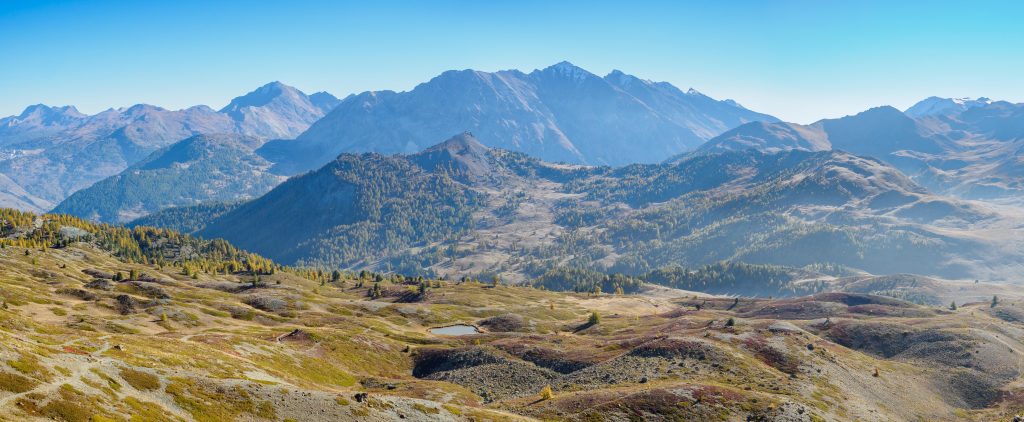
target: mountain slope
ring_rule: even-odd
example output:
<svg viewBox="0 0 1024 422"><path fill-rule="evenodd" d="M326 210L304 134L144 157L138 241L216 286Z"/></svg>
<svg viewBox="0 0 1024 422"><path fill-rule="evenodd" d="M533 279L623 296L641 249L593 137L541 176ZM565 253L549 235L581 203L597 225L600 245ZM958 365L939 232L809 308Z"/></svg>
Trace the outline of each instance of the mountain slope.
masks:
<svg viewBox="0 0 1024 422"><path fill-rule="evenodd" d="M953 114L957 114L971 108L983 106L990 104L991 100L987 98L983 97L975 99L971 98L942 98L933 96L919 102L908 108L905 112L909 117L918 118L929 116L936 116Z"/></svg>
<svg viewBox="0 0 1024 422"><path fill-rule="evenodd" d="M232 201L257 197L268 191L282 181L283 177L268 173L271 164L253 152L262 144L261 139L236 135L197 135L160 150L116 176L112 176L73 194L56 206L52 212L74 215L94 221L123 223L168 207L215 201Z"/></svg>
<svg viewBox="0 0 1024 422"><path fill-rule="evenodd" d="M753 149L769 152L792 150L820 151L834 149L878 158L895 166L923 185L934 191L969 199L992 199L1018 201L1024 190L1024 165L1019 158L1024 145L1024 105L988 100L970 101L930 98L913 107L905 114L890 107L881 107L843 118L823 120L807 126L788 123L754 123L743 125L709 141L695 153L701 153Z"/></svg>
<svg viewBox="0 0 1024 422"><path fill-rule="evenodd" d="M925 126L892 107L878 107L854 115L836 119L826 119L807 126L781 122L758 122L743 125L710 140L699 148L697 152L708 152L749 149L756 149L768 152L786 150L825 151L833 149L882 158L906 151L917 153L938 153L951 151L953 144L935 135Z"/></svg>
<svg viewBox="0 0 1024 422"><path fill-rule="evenodd" d="M57 133L84 120L87 116L81 113L73 106L51 107L41 104L37 104L26 108L20 115L0 119L0 147L25 140L43 137Z"/></svg>
<svg viewBox="0 0 1024 422"><path fill-rule="evenodd" d="M142 104L120 109L112 109L90 116L82 114L72 107L30 106L21 115L0 119L0 171L32 195L49 202L59 202L72 193L107 177L115 175L161 148L197 134L238 134L266 138L297 135L333 105L336 99L325 93L317 94L316 105L305 94L279 83L273 83L235 100L221 113L203 105L180 110L170 110Z"/></svg>
<svg viewBox="0 0 1024 422"><path fill-rule="evenodd" d="M547 68L528 73L512 70L491 73L469 70L445 72L408 92L367 92L346 98L331 112L294 141L279 141L267 145L262 152L289 172L299 172L318 167L342 152L412 153L420 151L451 134L469 130L486 140L488 146L522 152L551 161L618 165L636 162L657 162L698 145L707 139L736 125L751 121L776 121L772 117L750 111L731 101L715 101L694 91L683 92L666 83L654 83L616 72L602 78L565 61Z"/></svg>
<svg viewBox="0 0 1024 422"><path fill-rule="evenodd" d="M317 93L315 98L307 95L294 88L275 81L259 88L243 96L235 98L219 112L229 116L237 124L237 133L254 134L269 138L294 138L303 132L314 122L323 116L338 104L339 100L327 93Z"/></svg>
<svg viewBox="0 0 1024 422"><path fill-rule="evenodd" d="M312 258L351 262L365 257L401 251L422 240L438 241L460 235L471 227L471 212L477 201L478 194L462 188L445 173L427 172L402 157L367 154L361 156L343 155L319 170L292 178L262 197L240 206L213 221L200 232L203 236L237 240L242 247L252 250L272 250L279 256L291 262L300 262ZM337 252L339 256L322 256Z"/></svg>
<svg viewBox="0 0 1024 422"><path fill-rule="evenodd" d="M6 323L0 325L0 419L18 421L189 420L415 421L624 420L667 421L712 420L791 421L936 420L1011 421L1021 406L1019 357L1024 349L1020 289L986 283L956 283L905 276L823 281L789 279L808 271L727 264L659 272L657 277L668 284L725 292L748 286L755 292L792 293L770 287L802 281L814 292L835 283L852 290L900 293L921 285L943 305L956 301L956 310L920 305L889 297L833 292L782 298L725 297L636 283L627 278L582 271L551 272L544 281L555 283L579 276L604 280L604 292L571 293L466 280L459 273L448 280L389 274L328 272L282 267L218 240L206 241L163 230L95 225L64 216L38 216L0 210L0 314ZM455 325L469 331L455 336L441 328Z"/></svg>
<svg viewBox="0 0 1024 422"><path fill-rule="evenodd" d="M52 204L45 200L35 197L27 192L4 174L0 174L0 208L10 208L38 212L47 210L52 207Z"/></svg>
<svg viewBox="0 0 1024 422"><path fill-rule="evenodd" d="M979 204L935 196L884 162L837 151L763 153L752 151L692 155L674 163L607 168L549 164L522 154L484 147L469 135L462 135L419 153L405 156L343 155L320 170L291 179L260 198L214 218L198 233L205 237L220 237L283 262L358 268L399 269L406 272L502 274L510 280L539 275L548 268L571 265L639 275L666 265L700 265L727 260L800 266L822 263L836 263L877 273L912 272L950 277L1006 277L1023 261L1013 237L1020 221ZM992 236L983 241L978 232Z"/></svg>

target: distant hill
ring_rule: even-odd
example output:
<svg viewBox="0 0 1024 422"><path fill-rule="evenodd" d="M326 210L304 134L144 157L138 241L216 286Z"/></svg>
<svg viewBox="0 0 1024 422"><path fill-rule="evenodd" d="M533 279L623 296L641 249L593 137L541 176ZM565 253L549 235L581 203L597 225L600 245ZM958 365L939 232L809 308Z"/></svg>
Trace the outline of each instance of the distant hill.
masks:
<svg viewBox="0 0 1024 422"><path fill-rule="evenodd" d="M0 119L0 172L31 195L47 203L58 203L72 193L103 179L117 174L159 149L198 134L238 134L266 139L296 136L335 105L338 100L324 92L308 96L291 87L275 82L234 100L221 113L205 106L197 106L181 110L168 110L154 106L141 104L126 108L112 109L93 115L82 114L73 107L30 106L21 114ZM23 206L28 209L33 208L29 202Z"/></svg>
<svg viewBox="0 0 1024 422"><path fill-rule="evenodd" d="M481 195L455 182L446 171L431 172L400 156L385 156L377 154L355 155L345 154L317 171L292 178L262 197L244 204L215 219L198 233L207 238L237 239L248 250L267 250L291 262L353 262L369 257L401 252L419 241L455 238L472 228L472 212L478 205ZM441 165L458 174L454 161ZM487 151L481 145L470 150Z"/></svg>
<svg viewBox="0 0 1024 422"><path fill-rule="evenodd" d="M36 212L48 210L52 207L52 203L43 199L34 196L30 194L5 175L0 174L0 208L11 208Z"/></svg>
<svg viewBox="0 0 1024 422"><path fill-rule="evenodd" d="M486 147L467 133L413 155L344 154L320 170L291 179L263 196L199 224L198 234L207 238L219 237L282 262L334 267L388 269L406 272L501 274L512 279L539 275L550 268L567 265L638 275L668 265L696 266L725 260L798 266L829 262L876 273L911 272L949 277L1003 276L1022 259L1015 249L998 249L1012 238L1013 229L983 241L975 233L1004 225L1006 217L981 205L933 195L884 162L839 151L766 153L743 151L695 155L670 163L613 168L550 164L522 154Z"/></svg>
<svg viewBox="0 0 1024 422"><path fill-rule="evenodd" d="M453 133L472 131L489 146L526 153L545 160L575 163L621 165L635 163L653 163L690 149L731 128L751 121L778 121L773 117L748 110L733 101L718 101L693 90L683 91L667 83L647 81L616 70L602 78L566 61L528 74L513 69L491 73L471 70L445 72L407 92L373 91L347 97L330 113L293 141L275 141L264 147L262 153L279 164L284 172L296 173L320 167L341 153L377 152L386 154L419 152Z"/></svg>
<svg viewBox="0 0 1024 422"><path fill-rule="evenodd" d="M942 98L933 96L919 102L904 111L908 116L916 118L931 116L958 114L970 108L987 106L993 102L990 99L983 97L975 99L971 98Z"/></svg>
<svg viewBox="0 0 1024 422"><path fill-rule="evenodd" d="M284 180L283 176L274 175L268 172L271 164L253 152L263 143L260 139L238 135L197 135L160 150L116 176L112 176L73 194L55 207L52 212L76 215L93 221L124 223L168 207L207 202L233 201L258 197Z"/></svg>
<svg viewBox="0 0 1024 422"><path fill-rule="evenodd" d="M973 100L931 98L921 102L902 113L891 107L879 107L858 114L837 119L826 119L807 126L778 122L756 122L739 126L709 141L693 154L754 149L767 152L791 150L819 151L840 150L881 159L898 168L919 183L934 191L968 199L994 199L1018 201L1024 193L1024 162L1020 158L1024 149L1024 105L985 99Z"/></svg>
<svg viewBox="0 0 1024 422"><path fill-rule="evenodd" d="M207 202L190 206L184 206L170 207L137 219L126 224L130 227L144 226L165 228L184 233L193 233L203 230L206 224L223 214L236 208L243 202L237 201L235 202Z"/></svg>
<svg viewBox="0 0 1024 422"><path fill-rule="evenodd" d="M229 116L236 124L238 133L251 134L273 139L289 139L299 135L314 122L332 110L341 101L330 94L322 92L308 96L293 87L275 81L259 88L243 96L235 98L219 112Z"/></svg>

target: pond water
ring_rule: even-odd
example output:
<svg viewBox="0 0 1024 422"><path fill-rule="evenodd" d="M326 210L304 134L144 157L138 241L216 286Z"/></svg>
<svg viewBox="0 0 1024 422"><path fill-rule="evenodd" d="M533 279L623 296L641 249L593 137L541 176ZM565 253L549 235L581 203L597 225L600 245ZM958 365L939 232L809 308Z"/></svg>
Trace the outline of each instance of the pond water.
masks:
<svg viewBox="0 0 1024 422"><path fill-rule="evenodd" d="M475 326L461 325L455 325L430 329L429 332L433 334L455 336L478 334L479 330Z"/></svg>

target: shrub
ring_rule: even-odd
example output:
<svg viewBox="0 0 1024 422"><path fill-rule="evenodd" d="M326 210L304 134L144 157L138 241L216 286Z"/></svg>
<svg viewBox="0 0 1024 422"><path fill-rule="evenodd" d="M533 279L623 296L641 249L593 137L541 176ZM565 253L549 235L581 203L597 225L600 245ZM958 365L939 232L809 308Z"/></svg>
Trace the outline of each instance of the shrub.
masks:
<svg viewBox="0 0 1024 422"><path fill-rule="evenodd" d="M552 389L550 385L547 385L539 392L541 400L549 400L553 398L554 396Z"/></svg>
<svg viewBox="0 0 1024 422"><path fill-rule="evenodd" d="M157 390L161 386L159 378L155 375L149 373L128 368L122 368L119 375L130 385L134 388L141 391L150 390Z"/></svg>
<svg viewBox="0 0 1024 422"><path fill-rule="evenodd" d="M16 374L8 372L0 372L0 390L16 393L23 393L32 390L37 385L34 381L26 377Z"/></svg>

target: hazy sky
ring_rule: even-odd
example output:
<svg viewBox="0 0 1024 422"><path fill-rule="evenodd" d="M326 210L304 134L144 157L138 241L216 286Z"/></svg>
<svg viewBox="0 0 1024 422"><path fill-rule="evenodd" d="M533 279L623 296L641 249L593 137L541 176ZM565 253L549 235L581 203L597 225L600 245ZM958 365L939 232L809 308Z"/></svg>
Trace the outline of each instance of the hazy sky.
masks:
<svg viewBox="0 0 1024 422"><path fill-rule="evenodd" d="M0 115L18 114L28 104L74 105L86 113L143 102L174 109L201 103L220 109L231 99L275 79L309 92L326 90L340 97L365 90L407 90L445 70L470 68L489 71L516 68L527 71L567 60L602 76L614 68L648 79L671 82L684 90L692 87L718 99L731 98L752 109L801 123L854 113L883 103L903 108L927 96L982 96L1024 102L1024 2L1016 1L820 1L568 2L519 0L500 6L491 1L344 2L172 1L82 1L0 0Z"/></svg>

